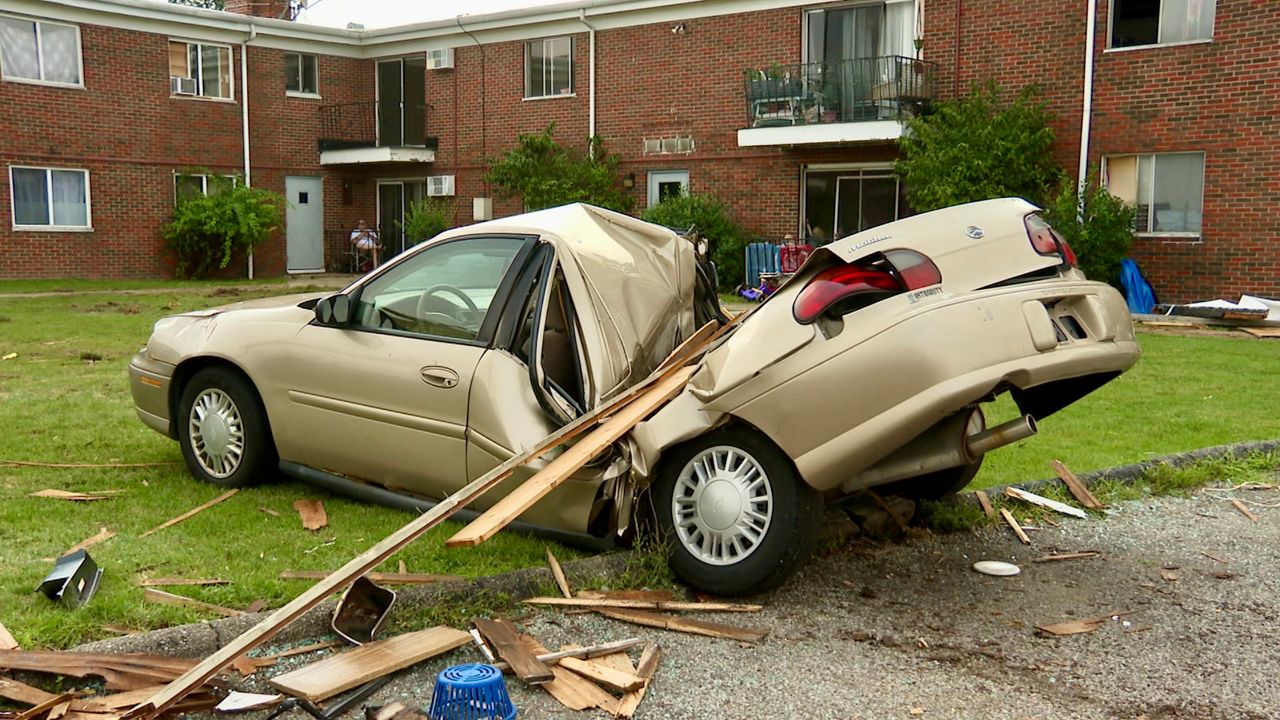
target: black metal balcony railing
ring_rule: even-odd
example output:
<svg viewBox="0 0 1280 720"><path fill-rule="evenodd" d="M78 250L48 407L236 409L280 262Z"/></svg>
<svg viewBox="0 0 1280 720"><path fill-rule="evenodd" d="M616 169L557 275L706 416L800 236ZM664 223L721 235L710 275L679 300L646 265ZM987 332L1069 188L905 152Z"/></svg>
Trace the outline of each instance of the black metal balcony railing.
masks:
<svg viewBox="0 0 1280 720"><path fill-rule="evenodd" d="M385 105L376 100L320 106L321 121L321 134L318 142L320 151L356 148L381 147L424 147L435 149L437 138L427 136L426 118L428 106L424 104L389 103Z"/></svg>
<svg viewBox="0 0 1280 720"><path fill-rule="evenodd" d="M748 127L857 122L892 119L900 120L920 112L934 97L935 63L901 56L887 56L790 65L774 65L764 70L748 69L745 73L745 91Z"/></svg>

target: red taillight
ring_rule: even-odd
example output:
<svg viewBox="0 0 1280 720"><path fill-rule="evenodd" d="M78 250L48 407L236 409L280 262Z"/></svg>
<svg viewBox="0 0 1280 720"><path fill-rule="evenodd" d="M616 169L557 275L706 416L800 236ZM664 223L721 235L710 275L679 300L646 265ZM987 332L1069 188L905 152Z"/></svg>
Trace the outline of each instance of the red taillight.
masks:
<svg viewBox="0 0 1280 720"><path fill-rule="evenodd" d="M885 254L886 259L895 267L907 291L911 291L941 283L942 279L940 272L937 267L930 259L919 253L911 250L900 249L890 251Z"/></svg>
<svg viewBox="0 0 1280 720"><path fill-rule="evenodd" d="M1056 255L1062 258L1065 263L1075 267L1077 263L1076 255L1067 242L1041 217L1035 214L1026 216L1024 221L1031 244L1038 254L1047 256Z"/></svg>
<svg viewBox="0 0 1280 720"><path fill-rule="evenodd" d="M793 306L793 317L801 324L812 323L839 301L854 295L866 294L874 296L899 293L904 290L903 284L889 271L855 265L839 265L822 271L812 278L798 296Z"/></svg>

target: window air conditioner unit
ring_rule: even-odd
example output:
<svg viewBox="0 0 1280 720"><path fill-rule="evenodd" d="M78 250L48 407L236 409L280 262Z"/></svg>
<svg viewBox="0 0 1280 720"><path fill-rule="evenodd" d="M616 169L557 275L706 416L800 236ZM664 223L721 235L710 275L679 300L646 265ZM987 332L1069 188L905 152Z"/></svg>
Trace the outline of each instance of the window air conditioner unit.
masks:
<svg viewBox="0 0 1280 720"><path fill-rule="evenodd" d="M178 95L197 95L197 84L195 78L177 77L171 77L171 94Z"/></svg>
<svg viewBox="0 0 1280 720"><path fill-rule="evenodd" d="M426 57L426 65L428 69L438 70L441 69L449 69L454 67L453 52L452 48L429 50Z"/></svg>
<svg viewBox="0 0 1280 720"><path fill-rule="evenodd" d="M426 177L426 194L433 197L448 196L452 196L455 194L454 183L454 175L440 175Z"/></svg>

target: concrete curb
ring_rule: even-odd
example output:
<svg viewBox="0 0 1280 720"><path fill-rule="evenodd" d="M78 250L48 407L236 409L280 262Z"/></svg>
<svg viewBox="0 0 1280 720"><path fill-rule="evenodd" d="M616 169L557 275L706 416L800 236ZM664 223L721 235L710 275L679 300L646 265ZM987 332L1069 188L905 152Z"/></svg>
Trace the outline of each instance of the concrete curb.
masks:
<svg viewBox="0 0 1280 720"><path fill-rule="evenodd" d="M167 628L93 642L76 647L75 651L109 653L147 653L183 657L207 657L267 617L271 610L242 616ZM515 601L535 594L539 587L555 582L547 567L534 567L472 580L447 582L430 585L396 587L397 601L391 612L392 617L443 604L469 602L484 596L506 595ZM331 634L329 621L337 600L330 598L289 624L266 644L277 645ZM580 582L620 572L625 569L630 555L625 552L615 552L563 563L564 570L571 580Z"/></svg>

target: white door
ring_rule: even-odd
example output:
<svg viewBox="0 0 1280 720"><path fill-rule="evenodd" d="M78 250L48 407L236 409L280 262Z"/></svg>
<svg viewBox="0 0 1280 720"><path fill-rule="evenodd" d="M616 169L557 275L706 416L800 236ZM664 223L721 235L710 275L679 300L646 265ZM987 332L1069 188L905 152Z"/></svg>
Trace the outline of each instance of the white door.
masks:
<svg viewBox="0 0 1280 720"><path fill-rule="evenodd" d="M287 270L291 273L324 272L323 232L323 200L322 196L323 178L304 176L287 176L285 180L285 193L288 200L286 214Z"/></svg>
<svg viewBox="0 0 1280 720"><path fill-rule="evenodd" d="M687 195L689 190L689 172L685 170L671 170L667 171L649 171L648 176L648 199L647 206L652 207L669 197L683 195Z"/></svg>

